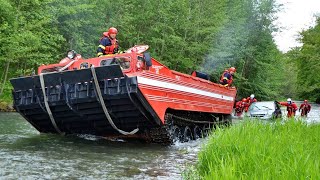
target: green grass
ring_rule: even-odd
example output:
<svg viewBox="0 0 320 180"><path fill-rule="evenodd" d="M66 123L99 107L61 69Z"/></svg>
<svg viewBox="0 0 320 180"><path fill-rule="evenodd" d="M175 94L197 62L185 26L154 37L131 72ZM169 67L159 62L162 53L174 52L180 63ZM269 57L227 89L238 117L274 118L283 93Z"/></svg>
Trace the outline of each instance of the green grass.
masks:
<svg viewBox="0 0 320 180"><path fill-rule="evenodd" d="M12 105L13 101L12 95L11 93L11 89L5 88L3 92L0 96L0 111L3 110L9 109L7 107Z"/></svg>
<svg viewBox="0 0 320 180"><path fill-rule="evenodd" d="M0 96L0 102L12 103L12 96L11 89L7 88L5 88L3 92Z"/></svg>
<svg viewBox="0 0 320 180"><path fill-rule="evenodd" d="M318 179L320 176L320 124L308 125L301 121L290 120L285 122L277 122L270 124L263 123L259 121L248 121L223 129L218 129L209 137L209 141L203 148L198 156L199 160L196 166L188 169L184 173L184 179Z"/></svg>

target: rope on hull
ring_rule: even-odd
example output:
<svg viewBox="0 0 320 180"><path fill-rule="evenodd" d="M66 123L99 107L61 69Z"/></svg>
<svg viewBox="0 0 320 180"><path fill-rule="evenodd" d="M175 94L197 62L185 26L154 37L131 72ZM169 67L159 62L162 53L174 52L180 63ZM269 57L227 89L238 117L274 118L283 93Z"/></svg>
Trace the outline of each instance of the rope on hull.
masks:
<svg viewBox="0 0 320 180"><path fill-rule="evenodd" d="M39 76L41 87L44 99L45 107L50 119L52 124L55 129L59 134L63 134L63 133L58 127L55 121L52 113L48 103L48 98L45 91L45 85L44 80L42 72Z"/></svg>
<svg viewBox="0 0 320 180"><path fill-rule="evenodd" d="M96 74L94 66L91 66L91 70L96 90L98 97L104 112L111 126L120 133L124 135L130 135L134 134L139 131L139 128L137 128L131 131L132 132L127 132L122 130L118 128L117 127L114 123L107 109L103 98L102 95L101 91Z"/></svg>

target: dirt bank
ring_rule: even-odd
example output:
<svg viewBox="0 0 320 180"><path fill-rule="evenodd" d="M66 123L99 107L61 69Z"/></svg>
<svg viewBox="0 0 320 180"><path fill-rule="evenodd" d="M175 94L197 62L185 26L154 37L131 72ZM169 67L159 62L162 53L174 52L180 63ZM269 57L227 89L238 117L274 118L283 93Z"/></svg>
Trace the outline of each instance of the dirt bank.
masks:
<svg viewBox="0 0 320 180"><path fill-rule="evenodd" d="M15 112L15 111L13 107L12 103L4 102L0 101L0 112Z"/></svg>

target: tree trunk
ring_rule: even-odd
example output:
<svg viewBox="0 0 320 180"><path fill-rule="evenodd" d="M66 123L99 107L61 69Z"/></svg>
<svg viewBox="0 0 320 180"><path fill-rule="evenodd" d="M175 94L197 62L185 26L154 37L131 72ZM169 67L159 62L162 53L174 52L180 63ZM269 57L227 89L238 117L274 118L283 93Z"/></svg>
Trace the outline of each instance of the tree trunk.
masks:
<svg viewBox="0 0 320 180"><path fill-rule="evenodd" d="M1 75L0 81L3 79L5 72L4 70Z"/></svg>
<svg viewBox="0 0 320 180"><path fill-rule="evenodd" d="M7 62L6 68L3 80L2 86L0 91L0 95L2 95L4 89L7 79L8 72L10 63L11 62Z"/></svg>
<svg viewBox="0 0 320 180"><path fill-rule="evenodd" d="M23 69L23 75L21 76L26 76L27 64L24 60Z"/></svg>

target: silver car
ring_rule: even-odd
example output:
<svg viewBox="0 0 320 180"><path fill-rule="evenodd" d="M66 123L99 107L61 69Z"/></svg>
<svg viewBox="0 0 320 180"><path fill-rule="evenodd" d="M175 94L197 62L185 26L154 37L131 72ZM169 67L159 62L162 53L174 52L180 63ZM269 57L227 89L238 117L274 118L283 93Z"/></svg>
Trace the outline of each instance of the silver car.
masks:
<svg viewBox="0 0 320 180"><path fill-rule="evenodd" d="M266 119L280 118L282 117L282 113L280 107L276 102L272 101L263 101L261 102L255 102L251 104L248 111L248 115L253 118Z"/></svg>

